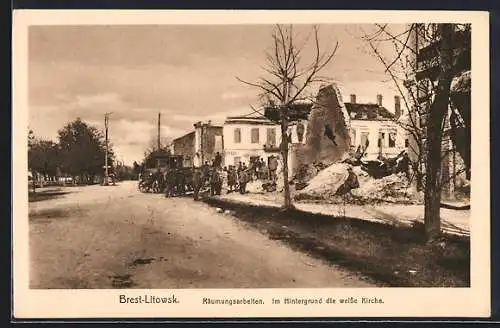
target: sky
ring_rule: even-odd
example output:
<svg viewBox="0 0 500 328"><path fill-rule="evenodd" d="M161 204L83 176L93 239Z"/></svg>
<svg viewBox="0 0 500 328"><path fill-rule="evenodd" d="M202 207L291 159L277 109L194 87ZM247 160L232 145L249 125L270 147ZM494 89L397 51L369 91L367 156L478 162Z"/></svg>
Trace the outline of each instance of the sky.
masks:
<svg viewBox="0 0 500 328"><path fill-rule="evenodd" d="M39 138L56 140L58 130L77 117L103 130L105 112L112 112L109 122L109 134L117 159L129 164L142 160L145 151L156 138L158 112L161 113L161 135L163 140L176 138L192 131L194 123L200 120L211 120L216 124L222 124L226 116L249 114L252 106L259 106L259 90L238 81L237 77L252 82L267 74L262 68L265 64L265 53L272 45L272 25L165 25L123 26L110 25L106 26L33 26L29 28L29 74L29 126ZM373 54L361 36L374 30L372 25L320 25L320 47L326 51L331 50L338 40L339 45L333 60L321 74L334 80L340 88L344 101L349 101L349 94L356 94L358 102L376 102L376 94L382 94L384 106L393 111L396 92L382 64ZM310 26L294 27L298 42L303 42L311 32ZM314 44L310 43L304 47L303 62L307 62ZM392 49L381 49L390 56Z"/></svg>

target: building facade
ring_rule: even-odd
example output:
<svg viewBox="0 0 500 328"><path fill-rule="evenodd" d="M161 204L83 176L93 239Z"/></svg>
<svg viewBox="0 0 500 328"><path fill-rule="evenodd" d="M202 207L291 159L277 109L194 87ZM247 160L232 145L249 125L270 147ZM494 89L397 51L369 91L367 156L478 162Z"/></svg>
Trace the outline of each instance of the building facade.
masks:
<svg viewBox="0 0 500 328"><path fill-rule="evenodd" d="M382 95L377 95L377 103L356 103L356 95L350 95L350 102L346 102L345 105L350 117L350 136L351 146L357 149L359 147L365 150L366 157L372 159L380 157L392 157L397 155L402 151L407 149L409 141L407 132L397 121L404 118L405 113L401 108L399 95L394 97L394 114L382 105Z"/></svg>
<svg viewBox="0 0 500 328"><path fill-rule="evenodd" d="M385 108L382 103L382 95L377 95L377 103L357 104L355 95L351 95L350 102L343 103L338 89L336 93L328 89L328 98L336 98L332 101L326 101L324 105L315 107L312 103L299 105L291 110L289 128L287 132L289 142L288 166L291 177L301 165L314 161L335 162L335 158L340 160L349 147L356 147L360 146L364 149L366 158L392 157L407 149L408 143L407 133L398 122L398 118L403 120L405 112L401 107L399 96L395 96L394 113ZM282 140L281 127L276 122L276 109L266 109L265 115L238 116L228 117L223 125L224 149L225 165L237 165L241 162L248 163L255 159L262 158L266 161L272 156L276 156L281 159L279 146ZM326 136L325 125L332 125L332 131L335 135L335 145ZM343 137L340 132L342 124L338 120L344 121L349 134ZM321 139L320 149L313 149L317 138ZM325 152L329 153L322 157L317 155ZM340 145L345 138L346 147ZM335 150L341 154L335 155ZM331 152L327 146L333 149Z"/></svg>
<svg viewBox="0 0 500 328"><path fill-rule="evenodd" d="M193 166L193 159L195 154L199 153L203 162L211 162L219 152L223 157L224 147L223 127L213 125L210 121L206 122L201 122L201 121L194 124L194 131L173 140L171 148L174 155L182 155L184 159L184 166Z"/></svg>
<svg viewBox="0 0 500 328"><path fill-rule="evenodd" d="M269 156L279 154L278 147L281 141L281 131L279 125L263 117L233 116L226 119L223 126L223 136L225 141L224 158L225 165L233 165L237 166L240 162L249 164L252 159L261 158L267 160Z"/></svg>
<svg viewBox="0 0 500 328"><path fill-rule="evenodd" d="M192 161L195 154L195 132L193 131L184 135L172 141L171 150L172 154L177 155L182 155L184 160L184 166L188 167L193 165Z"/></svg>

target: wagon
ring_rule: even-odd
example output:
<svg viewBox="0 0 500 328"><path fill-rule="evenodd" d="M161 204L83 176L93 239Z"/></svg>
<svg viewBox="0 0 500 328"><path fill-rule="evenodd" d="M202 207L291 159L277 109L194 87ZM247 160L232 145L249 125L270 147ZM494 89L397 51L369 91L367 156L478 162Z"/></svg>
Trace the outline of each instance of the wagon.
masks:
<svg viewBox="0 0 500 328"><path fill-rule="evenodd" d="M187 168L183 168L183 157L179 155L173 155L168 152L160 151L162 152L156 152L150 155L144 165L141 178L138 184L138 189L142 192L147 192L160 193L165 191L171 187L171 176L177 176L180 171L184 175Z"/></svg>

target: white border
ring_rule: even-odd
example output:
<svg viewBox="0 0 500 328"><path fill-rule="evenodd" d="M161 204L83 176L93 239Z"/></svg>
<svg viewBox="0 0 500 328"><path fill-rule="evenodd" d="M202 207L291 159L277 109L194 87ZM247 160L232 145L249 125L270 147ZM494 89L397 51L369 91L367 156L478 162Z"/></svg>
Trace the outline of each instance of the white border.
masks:
<svg viewBox="0 0 500 328"><path fill-rule="evenodd" d="M15 318L148 317L333 317L487 317L490 313L490 203L489 181L489 17L487 12L430 11L199 11L81 10L77 11L61 10L18 10L13 13L13 179L13 244L14 314ZM29 290L28 285L28 262L27 167L27 128L28 124L27 81L27 30L29 25L111 25L196 24L354 23L376 23L437 22L472 22L472 71L474 75L472 93L472 172L473 179L471 195L471 288L412 288L326 289L236 289L154 290L155 296L170 295L173 291L180 299L182 304L169 306L159 305L120 305L117 300L121 290ZM374 306L286 306L282 305L266 306L201 306L201 297L256 296L263 298L269 304L272 297L277 296L313 296L319 297L378 296L384 298L385 304ZM126 290L128 296L144 294L145 290Z"/></svg>

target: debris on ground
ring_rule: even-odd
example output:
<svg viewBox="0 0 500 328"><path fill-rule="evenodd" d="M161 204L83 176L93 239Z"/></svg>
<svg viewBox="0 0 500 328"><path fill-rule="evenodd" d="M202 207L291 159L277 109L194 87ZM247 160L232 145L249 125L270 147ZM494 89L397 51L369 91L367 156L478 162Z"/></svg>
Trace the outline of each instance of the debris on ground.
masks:
<svg viewBox="0 0 500 328"><path fill-rule="evenodd" d="M422 202L422 195L414 193L406 174L402 172L396 174L392 174L381 178L375 178L359 166L354 166L344 163L335 163L320 172L308 182L306 186L302 189L296 188L295 200L326 201L330 203L348 203L361 205L365 204L385 202L397 203L416 204Z"/></svg>
<svg viewBox="0 0 500 328"><path fill-rule="evenodd" d="M256 180L252 181L251 181L247 183L246 187L246 191L250 193L262 193L265 191L263 187L263 181L259 179Z"/></svg>
<svg viewBox="0 0 500 328"><path fill-rule="evenodd" d="M370 176L360 176L360 187L351 191L352 195L360 199L390 202L395 203L419 203L421 200L421 195L414 192L405 173L397 173L378 179L371 178Z"/></svg>
<svg viewBox="0 0 500 328"><path fill-rule="evenodd" d="M305 188L305 186L306 188L308 184L305 182L296 182L295 185L295 190L301 190Z"/></svg>
<svg viewBox="0 0 500 328"><path fill-rule="evenodd" d="M320 172L308 182L308 185L302 190L298 191L295 197L297 200L304 199L328 199L334 197L337 191L347 179L349 175L348 169L349 165L342 163L337 163L331 165Z"/></svg>
<svg viewBox="0 0 500 328"><path fill-rule="evenodd" d="M360 162L361 168L366 172L373 178L378 179L397 173L404 172L408 174L409 170L409 164L410 162L409 157L406 151L401 151L397 156L393 157L381 157L378 159L373 160L361 159Z"/></svg>
<svg viewBox="0 0 500 328"><path fill-rule="evenodd" d="M328 167L328 165L324 163L320 162L315 162L311 164L303 164L298 168L293 180L294 180L295 183L305 183L313 178L321 171Z"/></svg>
<svg viewBox="0 0 500 328"><path fill-rule="evenodd" d="M271 181L270 182L266 182L262 185L264 190L267 192L272 192L276 191L276 183L275 183Z"/></svg>
<svg viewBox="0 0 500 328"><path fill-rule="evenodd" d="M359 161L358 165L353 165L344 160L330 165L320 162L316 162L309 164L304 164L299 167L291 182L294 188L294 200L299 201L314 201L332 203L345 203L361 205L379 203L393 203L420 204L423 200L421 193L416 193L410 185L408 177L408 154L404 151L391 158L383 158L372 160L354 158ZM283 175L279 171L275 182L268 180L255 180L247 184L246 189L249 193L257 193L262 194L272 192L283 192Z"/></svg>

